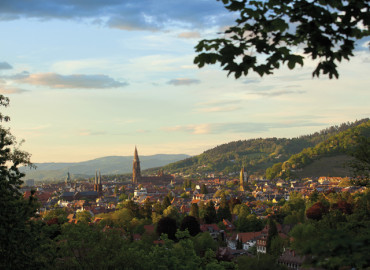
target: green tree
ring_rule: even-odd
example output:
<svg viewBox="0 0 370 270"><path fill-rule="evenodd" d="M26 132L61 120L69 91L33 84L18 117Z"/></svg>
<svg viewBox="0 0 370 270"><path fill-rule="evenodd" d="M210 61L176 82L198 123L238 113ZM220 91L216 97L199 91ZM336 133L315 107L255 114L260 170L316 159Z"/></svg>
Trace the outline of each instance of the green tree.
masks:
<svg viewBox="0 0 370 270"><path fill-rule="evenodd" d="M24 269L43 268L42 262L40 261L43 256L41 246L43 242L40 225L36 222L30 219L36 216L35 215L38 205L35 200L33 191L27 200L23 198L20 188L23 182L24 173L20 172L18 167L24 165L30 165L30 154L19 150L15 137L11 134L9 130L0 124L0 216L0 269ZM9 103L9 99L0 94L0 106L6 107ZM10 118L0 113L0 122L8 122Z"/></svg>
<svg viewBox="0 0 370 270"><path fill-rule="evenodd" d="M188 230L190 235L193 236L194 236L201 232L200 227L200 225L198 219L193 216L187 216L185 217L184 217L180 225L180 230L184 231L187 230Z"/></svg>
<svg viewBox="0 0 370 270"><path fill-rule="evenodd" d="M169 197L167 196L165 197L164 198L162 204L162 208L163 210L167 208L167 207L171 205L171 202Z"/></svg>
<svg viewBox="0 0 370 270"><path fill-rule="evenodd" d="M216 222L217 218L217 216L214 204L212 200L206 204L204 215L204 220L206 224L211 224Z"/></svg>
<svg viewBox="0 0 370 270"><path fill-rule="evenodd" d="M207 188L205 184L202 184L201 186L200 193L203 194L208 194L208 192Z"/></svg>
<svg viewBox="0 0 370 270"><path fill-rule="evenodd" d="M230 220L231 218L231 214L229 206L224 195L223 197L222 195L219 207L217 211L217 220L219 221L223 221L221 220L226 219Z"/></svg>
<svg viewBox="0 0 370 270"><path fill-rule="evenodd" d="M356 41L369 35L369 23L368 15L370 11L368 1L364 0L350 1L339 0L325 1L278 1L274 0L256 1L222 0L228 10L240 16L236 19L236 25L228 28L224 33L224 38L201 40L195 48L199 55L193 60L200 68L207 64L220 63L224 70L238 78L242 75L246 76L252 70L261 76L271 74L283 64L287 63L288 67L292 70L298 63L303 67L305 57L295 51L297 47L301 47L305 56L320 61L311 75L319 77L321 73L338 78L337 63L344 59L349 60L353 53Z"/></svg>
<svg viewBox="0 0 370 270"><path fill-rule="evenodd" d="M266 243L266 247L267 253L270 253L271 251L271 244L273 239L277 236L278 236L278 232L276 224L274 220L270 217L267 224L268 226L268 234Z"/></svg>
<svg viewBox="0 0 370 270"><path fill-rule="evenodd" d="M199 213L199 208L197 203L192 203L190 211L190 216L192 216L198 219L200 218Z"/></svg>
<svg viewBox="0 0 370 270"><path fill-rule="evenodd" d="M81 211L76 213L76 218L79 222L83 222L88 223L92 221L92 214L88 211Z"/></svg>

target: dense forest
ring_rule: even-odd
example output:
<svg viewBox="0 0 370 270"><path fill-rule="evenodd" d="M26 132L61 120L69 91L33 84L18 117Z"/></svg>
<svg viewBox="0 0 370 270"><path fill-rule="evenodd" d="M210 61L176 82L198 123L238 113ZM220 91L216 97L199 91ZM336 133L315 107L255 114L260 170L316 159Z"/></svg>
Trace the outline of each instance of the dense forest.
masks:
<svg viewBox="0 0 370 270"><path fill-rule="evenodd" d="M358 125L350 128L330 137L322 142L318 143L316 146L303 149L300 153L292 155L287 161L274 164L272 167L266 170L266 176L269 180L277 177L288 178L294 176L294 172L301 169L315 161L324 157L340 155L341 154L346 154L351 155L352 150L356 147L360 140L360 138L370 138L370 121L368 120Z"/></svg>
<svg viewBox="0 0 370 270"><path fill-rule="evenodd" d="M369 123L369 118L349 123L344 123L338 126L333 126L322 130L316 133L289 139L285 138L262 138L236 141L224 144L216 147L196 156L164 166L163 169L172 173L177 172L181 172L185 174L203 173L216 171L226 174L237 172L240 170L241 166L245 166L249 174L253 174L264 175L267 168L272 166L277 163L282 163L291 158L291 156L299 153L305 149L309 149L317 145L326 141L333 136L352 128L354 128L364 123Z"/></svg>

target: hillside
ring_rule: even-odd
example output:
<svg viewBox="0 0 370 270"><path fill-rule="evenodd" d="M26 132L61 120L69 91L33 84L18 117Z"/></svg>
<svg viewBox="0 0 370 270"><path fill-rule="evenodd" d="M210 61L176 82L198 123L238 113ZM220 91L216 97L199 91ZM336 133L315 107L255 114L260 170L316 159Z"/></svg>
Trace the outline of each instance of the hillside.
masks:
<svg viewBox="0 0 370 270"><path fill-rule="evenodd" d="M74 163L35 163L37 170L24 167L20 170L26 173L25 179L35 179L36 181L55 180L61 180L65 178L68 171L71 173L73 177L89 177L94 175L96 170L100 170L103 175L112 175L130 173L132 170L132 166L133 156L110 156L106 157L103 157L87 161ZM175 155L157 154L158 155L140 156L141 168L144 169L163 166L176 161L182 160L190 156L181 154Z"/></svg>
<svg viewBox="0 0 370 270"><path fill-rule="evenodd" d="M336 167L345 166L345 163L350 160L349 153L358 143L358 138L363 137L370 138L370 119L361 124L338 133L332 136L313 147L309 147L304 149L299 153L293 155L286 161L274 164L272 167L266 170L266 178L271 179L279 177L284 178L289 178L297 176L303 176L303 172L305 172L305 176L319 176L317 173L313 174L312 169L318 166L330 168L329 163L323 163L323 160L330 158L337 158L342 157L341 161L337 160ZM330 173L330 170L326 171Z"/></svg>
<svg viewBox="0 0 370 270"><path fill-rule="evenodd" d="M266 169L277 163L282 163L289 159L292 155L300 153L304 149L314 147L318 144L323 142L333 136L347 130L358 126L369 121L369 119L364 119L351 123L344 123L339 126L333 126L312 134L306 135L291 139L281 138L252 139L236 141L224 144L216 147L196 156L164 166L163 169L173 172L181 172L185 174L211 172L215 171L227 174L240 171L241 166L245 166L249 174L255 174L264 175Z"/></svg>

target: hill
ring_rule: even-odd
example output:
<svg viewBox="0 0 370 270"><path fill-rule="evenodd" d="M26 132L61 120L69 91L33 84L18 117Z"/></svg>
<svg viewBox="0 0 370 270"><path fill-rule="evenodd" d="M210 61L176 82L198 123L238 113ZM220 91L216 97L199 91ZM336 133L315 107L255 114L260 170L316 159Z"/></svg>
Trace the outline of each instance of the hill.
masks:
<svg viewBox="0 0 370 270"><path fill-rule="evenodd" d="M329 163L322 163L329 157L328 161L332 159L341 157L341 161L337 160L336 166L344 166L350 159L349 154L354 148L358 144L359 138L363 137L370 138L370 120L369 120L332 136L313 147L305 148L299 153L293 155L286 161L274 164L272 167L266 170L266 176L269 180L277 177L286 178L294 177L298 175L302 176L302 172L304 171L306 177L321 176L313 173L311 168L318 166L330 168ZM348 170L347 176L350 175ZM326 171L330 173L330 170Z"/></svg>
<svg viewBox="0 0 370 270"><path fill-rule="evenodd" d="M358 126L369 121L369 119L364 119L351 123L344 123L339 126L333 126L312 134L289 139L285 138L274 138L242 140L227 143L216 147L196 156L164 166L163 169L172 172L180 172L185 174L189 174L211 172L223 172L224 174L235 173L240 171L241 166L245 166L249 174L253 174L264 175L267 168L272 166L277 163L282 163L289 159L292 155L300 153L304 149L314 147L318 144L323 142L333 136L347 130Z"/></svg>
<svg viewBox="0 0 370 270"><path fill-rule="evenodd" d="M71 173L74 178L79 177L90 177L94 175L96 170L100 170L103 175L113 175L129 173L132 171L132 166L133 156L108 156L87 161L74 163L35 163L37 170L24 167L20 170L26 173L25 179L35 179L36 181L57 180L61 180L65 178L68 171ZM146 169L154 167L160 167L175 161L182 160L190 156L183 154L170 155L164 154L156 154L158 155L140 156L141 165L142 169Z"/></svg>

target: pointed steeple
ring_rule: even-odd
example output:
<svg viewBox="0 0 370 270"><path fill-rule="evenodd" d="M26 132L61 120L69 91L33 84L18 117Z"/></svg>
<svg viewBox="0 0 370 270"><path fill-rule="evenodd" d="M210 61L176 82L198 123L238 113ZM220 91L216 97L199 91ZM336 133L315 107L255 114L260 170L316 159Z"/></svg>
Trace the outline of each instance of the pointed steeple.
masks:
<svg viewBox="0 0 370 270"><path fill-rule="evenodd" d="M134 161L139 161L138 152L137 153L137 148L135 145L134 157Z"/></svg>
<svg viewBox="0 0 370 270"><path fill-rule="evenodd" d="M98 184L98 176L97 171L96 169L95 180L94 184Z"/></svg>
<svg viewBox="0 0 370 270"><path fill-rule="evenodd" d="M98 180L98 184L101 185L101 173L99 168L99 175Z"/></svg>
<svg viewBox="0 0 370 270"><path fill-rule="evenodd" d="M133 163L133 171L132 182L134 186L136 186L138 185L138 181L141 177L141 173L140 164L139 158L137 150L137 147L135 146L134 156Z"/></svg>
<svg viewBox="0 0 370 270"><path fill-rule="evenodd" d="M245 166L243 166L240 172L240 185L239 189L240 191L244 191L245 176L244 167Z"/></svg>

